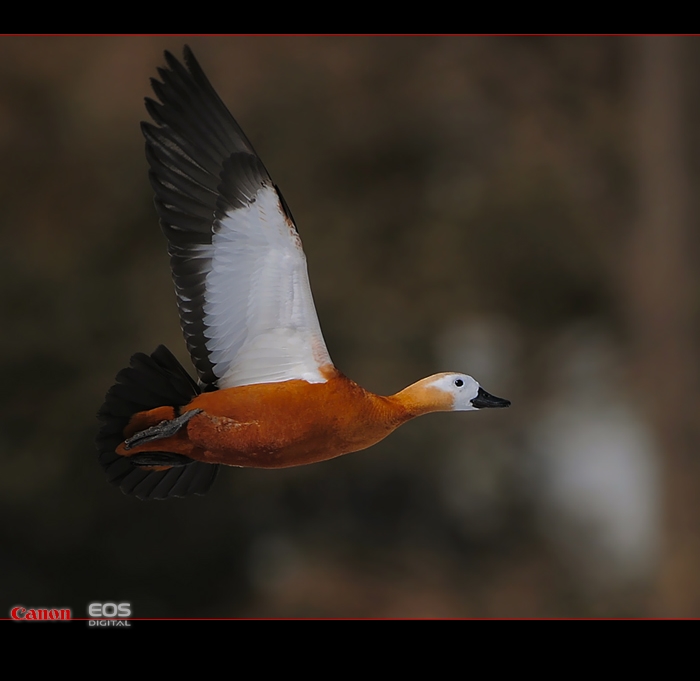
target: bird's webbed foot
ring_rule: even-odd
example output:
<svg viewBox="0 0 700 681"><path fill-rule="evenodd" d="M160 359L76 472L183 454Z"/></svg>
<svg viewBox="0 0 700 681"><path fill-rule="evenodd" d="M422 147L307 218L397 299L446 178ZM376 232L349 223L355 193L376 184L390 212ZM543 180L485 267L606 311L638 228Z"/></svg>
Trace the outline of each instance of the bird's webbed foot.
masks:
<svg viewBox="0 0 700 681"><path fill-rule="evenodd" d="M155 425L138 432L124 441L124 449L128 450L141 445L154 441L170 437L174 435L196 415L203 411L202 409L194 409L188 411L173 419L169 420L165 420Z"/></svg>

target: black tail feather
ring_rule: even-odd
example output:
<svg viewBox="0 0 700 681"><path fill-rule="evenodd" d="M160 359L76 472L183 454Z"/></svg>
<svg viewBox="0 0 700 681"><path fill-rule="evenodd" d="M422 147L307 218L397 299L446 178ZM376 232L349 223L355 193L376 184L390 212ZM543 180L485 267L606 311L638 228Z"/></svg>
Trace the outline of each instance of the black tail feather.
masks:
<svg viewBox="0 0 700 681"><path fill-rule="evenodd" d="M138 465L126 457L116 454L115 450L124 439L123 431L133 414L163 406L185 406L200 392L198 385L165 346L161 345L149 356L143 353L136 353L131 359L130 366L117 373L116 382L107 393L104 403L97 415L102 424L96 440L99 461L107 473L108 481L120 487L125 494L132 494L142 500L184 497L194 494L203 495L209 490L218 472L219 465L196 462L186 466L181 465L162 471L149 470Z"/></svg>

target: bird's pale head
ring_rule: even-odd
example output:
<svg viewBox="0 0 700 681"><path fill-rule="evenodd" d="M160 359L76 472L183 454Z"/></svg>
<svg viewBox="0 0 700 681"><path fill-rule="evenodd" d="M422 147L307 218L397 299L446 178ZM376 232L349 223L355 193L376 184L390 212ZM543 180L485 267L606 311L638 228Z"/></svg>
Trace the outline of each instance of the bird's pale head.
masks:
<svg viewBox="0 0 700 681"><path fill-rule="evenodd" d="M510 406L510 401L492 395L481 388L478 382L470 376L465 374L449 372L435 375L425 380L425 388L428 390L432 389L440 392L445 400L445 405L452 411L467 411L488 408L501 408Z"/></svg>

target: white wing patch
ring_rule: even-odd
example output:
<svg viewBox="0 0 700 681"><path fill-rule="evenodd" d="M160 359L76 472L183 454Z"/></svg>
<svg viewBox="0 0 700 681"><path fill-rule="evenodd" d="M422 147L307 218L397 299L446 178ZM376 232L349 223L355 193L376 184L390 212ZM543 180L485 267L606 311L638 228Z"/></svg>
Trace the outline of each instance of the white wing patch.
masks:
<svg viewBox="0 0 700 681"><path fill-rule="evenodd" d="M275 189L264 185L257 193L255 201L247 207L229 212L215 227L211 247L211 269L206 276L204 316L206 344L219 388L300 379L313 383L326 382L320 368L331 363L321 332L309 284L306 262L299 237L284 214Z"/></svg>

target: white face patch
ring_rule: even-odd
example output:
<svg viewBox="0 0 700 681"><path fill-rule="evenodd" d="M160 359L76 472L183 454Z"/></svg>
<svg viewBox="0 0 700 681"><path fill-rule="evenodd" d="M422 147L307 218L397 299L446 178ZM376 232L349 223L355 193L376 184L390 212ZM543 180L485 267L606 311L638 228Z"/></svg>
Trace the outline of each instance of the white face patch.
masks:
<svg viewBox="0 0 700 681"><path fill-rule="evenodd" d="M427 387L435 388L453 397L453 411L468 411L477 409L470 401L477 397L479 389L479 384L470 376L458 373L444 373L438 375Z"/></svg>

